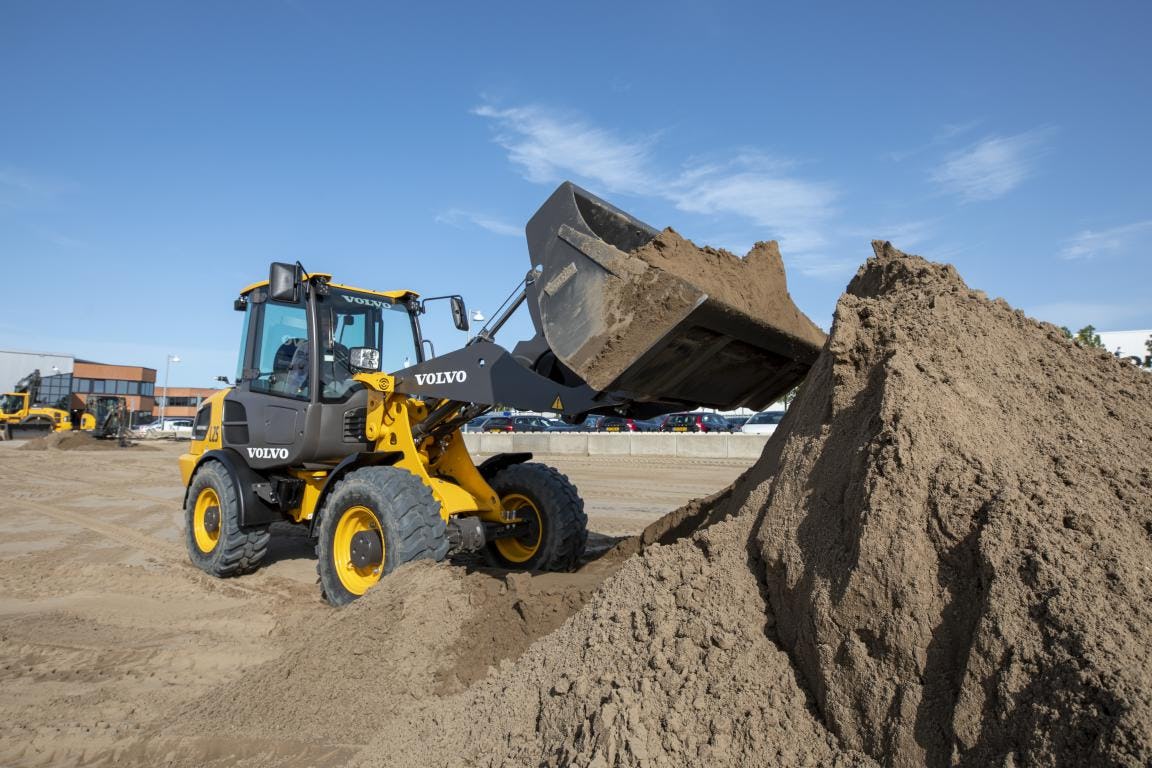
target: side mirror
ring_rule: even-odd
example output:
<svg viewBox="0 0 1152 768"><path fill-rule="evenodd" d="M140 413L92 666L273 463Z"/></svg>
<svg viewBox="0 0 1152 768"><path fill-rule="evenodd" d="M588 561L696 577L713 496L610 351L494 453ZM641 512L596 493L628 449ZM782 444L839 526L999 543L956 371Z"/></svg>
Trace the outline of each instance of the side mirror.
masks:
<svg viewBox="0 0 1152 768"><path fill-rule="evenodd" d="M450 297L450 303L453 320L455 326L458 330L465 331L469 331L469 321L464 301L462 297L458 295L454 295Z"/></svg>
<svg viewBox="0 0 1152 768"><path fill-rule="evenodd" d="M380 368L380 352L376 349L364 347L354 347L349 350L349 365L353 368L362 371L378 371Z"/></svg>
<svg viewBox="0 0 1152 768"><path fill-rule="evenodd" d="M296 265L283 263L273 263L270 268L269 285L268 295L272 300L293 303L298 301L300 278Z"/></svg>

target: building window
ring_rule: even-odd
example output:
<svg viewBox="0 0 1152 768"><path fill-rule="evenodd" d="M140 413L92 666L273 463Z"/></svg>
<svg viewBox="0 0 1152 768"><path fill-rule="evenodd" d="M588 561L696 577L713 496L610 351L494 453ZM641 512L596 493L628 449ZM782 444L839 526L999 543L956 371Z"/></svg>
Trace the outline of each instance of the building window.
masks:
<svg viewBox="0 0 1152 768"><path fill-rule="evenodd" d="M74 380L75 392L83 394L89 393L91 390L91 381L87 379L82 379L78 378Z"/></svg>
<svg viewBox="0 0 1152 768"><path fill-rule="evenodd" d="M150 382L142 382L140 394L150 397L154 395L154 383Z"/></svg>
<svg viewBox="0 0 1152 768"><path fill-rule="evenodd" d="M105 384L104 380L92 380L92 392L96 394L103 394L105 391Z"/></svg>

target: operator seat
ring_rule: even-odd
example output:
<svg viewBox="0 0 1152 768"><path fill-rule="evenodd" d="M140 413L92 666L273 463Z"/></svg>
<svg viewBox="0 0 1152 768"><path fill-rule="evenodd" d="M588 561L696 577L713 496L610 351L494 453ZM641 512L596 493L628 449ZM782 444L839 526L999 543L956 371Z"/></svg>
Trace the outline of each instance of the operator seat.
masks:
<svg viewBox="0 0 1152 768"><path fill-rule="evenodd" d="M269 380L269 391L281 394L296 394L295 388L289 385L293 359L297 357L298 350L302 348L306 350L307 340L299 338L287 338L278 348L273 359L272 371Z"/></svg>

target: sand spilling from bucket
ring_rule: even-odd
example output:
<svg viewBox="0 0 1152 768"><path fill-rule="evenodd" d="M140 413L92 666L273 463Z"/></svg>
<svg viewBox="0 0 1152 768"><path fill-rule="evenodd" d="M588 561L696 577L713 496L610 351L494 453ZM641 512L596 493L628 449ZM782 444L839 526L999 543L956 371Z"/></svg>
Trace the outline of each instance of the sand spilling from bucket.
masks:
<svg viewBox="0 0 1152 768"><path fill-rule="evenodd" d="M743 258L722 249L699 247L668 227L642 247L631 252L616 280L603 283L604 295L595 297L607 331L588 342L580 353L568 361L593 388L605 389L695 307L704 294L718 313L744 318L779 340L793 358L807 365L813 360L824 342L824 333L795 306L788 292L782 258L775 242L760 242Z"/></svg>
<svg viewBox="0 0 1152 768"><path fill-rule="evenodd" d="M782 330L818 349L824 344L825 334L795 306L788 291L783 261L776 241L757 242L743 258L723 249L707 246L699 247L670 228L666 228L655 239L630 253L651 266L658 268L700 288L712 298L730 306L764 323Z"/></svg>

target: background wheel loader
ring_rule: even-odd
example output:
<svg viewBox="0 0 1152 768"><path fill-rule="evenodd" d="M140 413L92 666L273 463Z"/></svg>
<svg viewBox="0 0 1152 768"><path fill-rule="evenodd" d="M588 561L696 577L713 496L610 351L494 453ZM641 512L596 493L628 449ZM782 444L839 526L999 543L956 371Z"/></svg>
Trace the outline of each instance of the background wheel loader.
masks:
<svg viewBox="0 0 1152 768"><path fill-rule="evenodd" d="M39 437L54 432L77 430L92 432L98 437L112 437L121 435L128 419L127 402L124 397L89 395L85 403L85 408L78 422L73 422L71 412L66 409L40 403L38 399L41 377L39 370L34 370L14 385L14 391L0 395L0 439L22 439Z"/></svg>
<svg viewBox="0 0 1152 768"><path fill-rule="evenodd" d="M187 548L197 567L222 578L256 569L268 548L270 523L284 520L307 526L316 540L319 578L324 598L336 606L353 601L400 564L423 558L442 559L453 551L481 551L497 566L530 570L562 570L575 568L587 539L587 519L577 490L563 474L520 453L494 455L476 465L466 449L459 427L499 403L522 409L558 411L575 420L593 412L646 416L703 405L724 408L766 406L801 380L818 354L823 335L784 298L805 326L770 325L714 298L692 283L641 261L630 253L656 238L659 232L567 182L545 202L526 227L532 266L514 300L461 349L428 359L419 321L426 304L411 290L373 291L337 283L327 274L306 274L300 265L272 264L269 279L243 288L234 307L246 314L237 385L207 398L196 415L189 452L181 456ZM494 342L495 333L526 303L537 334L509 351ZM680 297L673 313L619 310L640 289ZM468 330L463 299L448 297L457 327Z"/></svg>

